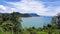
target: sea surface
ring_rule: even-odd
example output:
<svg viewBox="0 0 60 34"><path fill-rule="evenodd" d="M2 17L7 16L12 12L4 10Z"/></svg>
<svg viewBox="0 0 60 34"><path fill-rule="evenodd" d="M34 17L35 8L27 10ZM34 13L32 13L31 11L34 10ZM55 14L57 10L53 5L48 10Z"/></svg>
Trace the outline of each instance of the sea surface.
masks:
<svg viewBox="0 0 60 34"><path fill-rule="evenodd" d="M52 17L44 16L46 17L30 17L22 18L22 22L21 23L23 28L24 28L28 27L26 28L32 27L33 27L33 26L37 28L42 27L45 25L49 24L50 22L51 24Z"/></svg>

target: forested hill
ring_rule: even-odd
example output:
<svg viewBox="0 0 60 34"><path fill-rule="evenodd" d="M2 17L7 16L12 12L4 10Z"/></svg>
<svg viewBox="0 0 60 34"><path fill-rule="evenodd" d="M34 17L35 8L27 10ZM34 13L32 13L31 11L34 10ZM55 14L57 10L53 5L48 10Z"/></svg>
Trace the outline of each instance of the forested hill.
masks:
<svg viewBox="0 0 60 34"><path fill-rule="evenodd" d="M18 12L14 12L16 16L17 15L20 17L38 17L40 16L34 13L25 13L23 14ZM0 13L0 15L4 14L8 14L9 15L11 13Z"/></svg>

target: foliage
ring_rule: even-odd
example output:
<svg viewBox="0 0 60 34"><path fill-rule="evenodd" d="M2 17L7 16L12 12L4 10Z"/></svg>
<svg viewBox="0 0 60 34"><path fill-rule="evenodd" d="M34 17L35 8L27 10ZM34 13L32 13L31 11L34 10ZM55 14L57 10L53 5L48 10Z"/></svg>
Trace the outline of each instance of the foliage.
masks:
<svg viewBox="0 0 60 34"><path fill-rule="evenodd" d="M21 23L22 20L21 19L20 15L17 15L20 13L16 12L15 12L8 14L4 14L0 15L0 34L60 34L60 29L57 28L60 28L60 15L56 16L53 17L52 20L51 24L44 25L43 28L37 28L33 26L34 27L26 28L22 28ZM28 15L27 13L25 16L25 18L27 14Z"/></svg>
<svg viewBox="0 0 60 34"><path fill-rule="evenodd" d="M52 25L56 26L56 28L60 29L60 13L58 13L58 15L53 17L52 20Z"/></svg>
<svg viewBox="0 0 60 34"><path fill-rule="evenodd" d="M20 31L22 27L21 24L21 20L19 16L15 14L17 13L14 12L10 14L4 14L0 15L0 27L1 27L3 32L5 32L5 34L7 33L7 34L11 33L9 34L18 34ZM20 19L20 20L19 21L19 19Z"/></svg>

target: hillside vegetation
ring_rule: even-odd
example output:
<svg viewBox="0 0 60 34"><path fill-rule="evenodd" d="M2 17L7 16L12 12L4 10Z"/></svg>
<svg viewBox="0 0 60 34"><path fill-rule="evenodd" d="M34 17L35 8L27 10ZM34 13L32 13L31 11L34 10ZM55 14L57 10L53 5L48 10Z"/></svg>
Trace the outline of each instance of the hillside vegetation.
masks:
<svg viewBox="0 0 60 34"><path fill-rule="evenodd" d="M51 23L43 26L43 28L37 28L33 26L33 27L30 27L30 28L22 28L21 23L22 21L20 15L17 15L17 13L16 12L10 13L10 14L2 14L0 15L0 34L60 34L60 15L57 16L54 16L52 19ZM18 14L19 14L19 13Z"/></svg>

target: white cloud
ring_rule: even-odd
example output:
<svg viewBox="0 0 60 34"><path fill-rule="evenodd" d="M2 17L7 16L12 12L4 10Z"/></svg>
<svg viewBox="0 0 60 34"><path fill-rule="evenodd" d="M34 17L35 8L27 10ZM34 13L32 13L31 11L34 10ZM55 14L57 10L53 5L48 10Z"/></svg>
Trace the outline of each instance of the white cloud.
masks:
<svg viewBox="0 0 60 34"><path fill-rule="evenodd" d="M25 0L20 1L22 2L18 2L14 3L10 2L9 3L14 5L15 7L16 5L16 9L20 9L22 13L23 10L24 12L25 13L38 13L39 14L40 13L41 14L47 10L48 9L44 8L44 6L42 2L38 2L34 1L30 0L32 1Z"/></svg>
<svg viewBox="0 0 60 34"><path fill-rule="evenodd" d="M12 9L3 5L0 5L0 12L3 13L9 13L13 12Z"/></svg>
<svg viewBox="0 0 60 34"><path fill-rule="evenodd" d="M60 6L51 6L47 7L48 11L46 13L47 16L51 16L49 15L53 16L58 15L56 14L60 13Z"/></svg>
<svg viewBox="0 0 60 34"><path fill-rule="evenodd" d="M11 8L12 10L17 11L23 13L37 13L39 15L49 16L53 16L60 12L60 6L56 6L56 7L52 5L55 5L54 2L50 3L51 2L45 2L46 3L50 5L47 7L46 8L43 1L42 3L40 0L40 2L33 0L23 0L19 2L6 2L13 5L17 7L15 8Z"/></svg>
<svg viewBox="0 0 60 34"><path fill-rule="evenodd" d="M0 10L5 11L3 10L7 10L5 9L7 8L2 5L0 5Z"/></svg>

